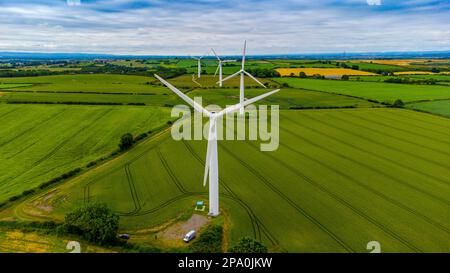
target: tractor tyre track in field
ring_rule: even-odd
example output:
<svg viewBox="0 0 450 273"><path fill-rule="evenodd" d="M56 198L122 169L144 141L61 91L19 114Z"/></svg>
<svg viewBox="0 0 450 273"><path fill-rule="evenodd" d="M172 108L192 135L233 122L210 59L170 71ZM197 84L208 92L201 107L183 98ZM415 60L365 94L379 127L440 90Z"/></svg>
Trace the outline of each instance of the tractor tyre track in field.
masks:
<svg viewBox="0 0 450 273"><path fill-rule="evenodd" d="M170 168L169 165L165 159L159 147L156 148L158 157L164 168L169 176L171 180L179 190L179 191L184 194L189 192L184 188L184 187L177 177Z"/></svg>
<svg viewBox="0 0 450 273"><path fill-rule="evenodd" d="M135 207L134 211L133 211L128 214L134 214L138 213L141 209L142 208L140 202L139 198L134 181L130 168L130 164L126 164L124 170L125 168L125 171L132 199Z"/></svg>
<svg viewBox="0 0 450 273"><path fill-rule="evenodd" d="M2 114L1 116L0 114L0 118L2 118L10 114L11 113L16 112L16 111L21 109L17 108L15 109L11 109L13 110L7 111L7 112Z"/></svg>
<svg viewBox="0 0 450 273"><path fill-rule="evenodd" d="M387 161L394 165L399 166L411 172L419 174L428 178L432 180L436 180L447 186L448 186L450 180L448 181L430 174L411 167L403 164L399 161L392 160L388 157L386 157L377 154L369 150L366 150L354 145L349 142L345 142L340 139L333 136L330 133L327 137L343 145L354 149L363 153L368 154L383 161ZM289 120L298 126L305 128L318 134L323 135L323 132L319 131L319 130L304 124L300 124L296 122L290 118L283 116L283 118ZM284 130L286 129L281 129Z"/></svg>
<svg viewBox="0 0 450 273"><path fill-rule="evenodd" d="M419 158L424 161L441 167L450 170L450 167L439 162L424 157L420 155L411 153L385 144L385 143L373 139L369 139L363 135L356 133L353 131L345 129L339 127L324 121L316 118L309 115L305 115L305 118L306 117L320 123L346 133L357 137L366 141L369 141L378 145L398 152L401 154L407 154L412 157L415 158ZM350 122L342 119L336 118L337 119L344 122L345 123L352 123ZM357 125L357 127L361 127L361 125Z"/></svg>
<svg viewBox="0 0 450 273"><path fill-rule="evenodd" d="M301 207L292 200L282 192L276 187L267 179L245 162L233 153L223 145L219 145L222 147L224 151L230 155L244 167L248 170L263 183L276 194L285 201L293 208L302 214L306 218L333 239L337 243L342 247L349 252L356 252L340 238L336 234L329 230L326 226L321 223L315 218L308 213Z"/></svg>
<svg viewBox="0 0 450 273"><path fill-rule="evenodd" d="M402 129L385 124L381 122L376 122L382 124L384 125L382 126L386 126L412 134L419 135L425 138L430 138L436 141L437 142L442 142L447 144L450 145L450 142L446 141L444 141L448 138L448 134L444 132L429 128L424 127L416 124L413 124L409 122L405 122L404 120L400 120L396 118L393 118L392 115L388 116L384 116L380 113L378 112L374 112L376 113L371 115L377 116L383 118L380 120L390 120L394 122L402 124L403 123L409 126L413 126L424 130L425 131L429 131L436 134L442 135L442 139L438 139L423 135L416 132L412 132L408 130L404 129ZM399 116L394 116L397 117Z"/></svg>
<svg viewBox="0 0 450 273"><path fill-rule="evenodd" d="M348 113L344 111L340 111L340 113L342 113L348 116L350 116L365 122L377 124L380 126L385 127L399 131L411 135L419 136L421 137L430 139L436 142L439 142L446 145L450 145L450 142L445 141L441 139L437 139L429 136L428 137L423 135L423 134L416 133L403 129L376 121L362 117L358 115L351 115ZM442 155L450 156L450 153L444 152L444 151L429 147L421 144L397 137L396 135L386 133L386 132L371 128L366 128L369 130L374 131L378 133L383 134L400 141L410 143L408 144L414 145L427 149L431 150L437 153L444 154ZM353 122L349 122L356 125L357 123ZM380 117L383 118L388 118L386 117ZM377 114L373 114L371 115L375 115Z"/></svg>
<svg viewBox="0 0 450 273"><path fill-rule="evenodd" d="M407 112L408 111L409 113L413 113L417 114L417 111L415 111L412 109L404 109L404 111L400 111L396 112L396 114L403 117L403 118L415 121L419 120L421 122L429 124L433 124L435 126L447 129L447 130L450 129L450 126L446 126L435 122L431 122L428 120L426 121L422 119L412 119L409 114L405 115L402 114ZM434 117L435 118L440 118L445 120L450 123L450 119L449 118L436 115L426 112L419 112L422 114L430 115Z"/></svg>
<svg viewBox="0 0 450 273"><path fill-rule="evenodd" d="M1 147L9 143L26 134L30 132L39 126L40 126L45 123L60 115L67 110L65 109L63 109L58 112L55 113L49 117L39 122L16 135L12 137L8 140L2 143L0 143L0 147Z"/></svg>
<svg viewBox="0 0 450 273"><path fill-rule="evenodd" d="M398 141L403 142L426 149L445 156L449 158L450 154L434 148L423 145L419 143L414 142L404 139L400 138L394 134L390 134L380 130L372 128L366 127L364 127L366 129L373 132L383 135L387 136ZM366 123L374 123L379 125L382 126L402 131L401 129L386 125L355 115L350 115L349 113L343 112L339 112L349 116L350 116L360 120ZM338 117L333 117L339 120L344 121L357 127L363 127L362 125L361 125L356 122L345 119ZM408 134L413 135L413 133L409 132L403 132ZM422 136L418 134L417 134L417 136ZM450 166L446 166L447 169Z"/></svg>
<svg viewBox="0 0 450 273"><path fill-rule="evenodd" d="M9 180L13 180L28 173L33 169L49 158L55 154L66 144L75 137L86 129L92 126L108 113L112 111L113 109L111 108L104 112L88 124L84 126L78 130L73 134L55 147L48 153L44 156L42 157L34 163L25 171L14 177L9 179ZM0 182L1 183L5 181Z"/></svg>
<svg viewBox="0 0 450 273"><path fill-rule="evenodd" d="M362 183L350 176L342 172L331 166L327 165L322 162L299 151L290 149L294 152L304 156L313 161L339 174L347 179L351 181L370 192L378 196L388 202L408 212L425 221L431 225L443 231L448 234L450 234L450 230L446 227L430 218L415 210L410 208L407 206L388 196L383 193L376 190Z"/></svg>
<svg viewBox="0 0 450 273"><path fill-rule="evenodd" d="M449 201L426 191L417 187L402 181L396 177L390 175L382 171L375 168L360 161L355 160L345 155L332 150L316 143L307 139L296 133L286 128L282 128L281 130L285 131L311 145L334 155L355 164L372 171L396 182L399 184L425 195L430 199L436 201L442 202L446 205L450 205ZM298 126L303 127L303 126L297 123L296 124L293 120L289 120ZM291 150L290 147L286 147Z"/></svg>
<svg viewBox="0 0 450 273"><path fill-rule="evenodd" d="M329 190L318 182L306 175L300 171L285 163L278 160L272 155L268 153L261 153L270 158L290 171L303 179L311 185L318 189L326 194L334 200L348 208L356 214L365 220L371 223L377 227L382 231L389 235L394 239L398 241L410 249L416 252L422 252L421 250L409 242L405 239L397 235L397 234L381 223L369 216L363 211L352 205L344 199L340 197L336 194ZM296 153L297 151L284 144L280 143L280 145ZM258 148L254 144L250 145L253 149L258 150Z"/></svg>

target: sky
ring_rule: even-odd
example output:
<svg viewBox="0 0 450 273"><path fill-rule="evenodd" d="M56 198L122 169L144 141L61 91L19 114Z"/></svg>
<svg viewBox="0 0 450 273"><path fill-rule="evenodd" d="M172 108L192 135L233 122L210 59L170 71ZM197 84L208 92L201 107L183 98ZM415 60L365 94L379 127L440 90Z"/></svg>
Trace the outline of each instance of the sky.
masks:
<svg viewBox="0 0 450 273"><path fill-rule="evenodd" d="M244 39L248 41L248 54L283 54L402 51L441 51L450 50L450 0L262 0L228 1L210 0L42 0L0 0L0 51L12 51L74 53L97 53L143 55L202 55L208 53L212 47L220 54L228 55L241 54Z"/></svg>

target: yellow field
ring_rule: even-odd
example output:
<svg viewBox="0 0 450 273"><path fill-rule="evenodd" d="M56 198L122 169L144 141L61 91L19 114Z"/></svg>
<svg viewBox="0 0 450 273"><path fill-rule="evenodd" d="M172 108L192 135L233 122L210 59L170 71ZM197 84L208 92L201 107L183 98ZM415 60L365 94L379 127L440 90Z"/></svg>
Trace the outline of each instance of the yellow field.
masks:
<svg viewBox="0 0 450 273"><path fill-rule="evenodd" d="M437 73L433 73L428 71L404 71L400 72L394 72L394 75L424 75L435 74Z"/></svg>
<svg viewBox="0 0 450 273"><path fill-rule="evenodd" d="M406 66L410 65L412 63L417 63L436 62L447 62L450 60L441 59L437 60L431 59L394 59L392 60L362 60L360 61L364 62L389 65Z"/></svg>
<svg viewBox="0 0 450 273"><path fill-rule="evenodd" d="M4 230L0 229L0 253L67 253L71 251L66 248L67 243L71 240L61 238L53 235L41 234L34 232L26 232L15 230ZM81 242L81 252L103 253L113 252L113 250Z"/></svg>
<svg viewBox="0 0 450 273"><path fill-rule="evenodd" d="M308 76L312 76L318 74L324 76L340 76L344 75L355 76L364 76L377 75L377 74L363 71L341 68L279 68L277 69L276 69L281 76L291 76L292 73L296 76L297 76L301 73L299 72L303 72Z"/></svg>

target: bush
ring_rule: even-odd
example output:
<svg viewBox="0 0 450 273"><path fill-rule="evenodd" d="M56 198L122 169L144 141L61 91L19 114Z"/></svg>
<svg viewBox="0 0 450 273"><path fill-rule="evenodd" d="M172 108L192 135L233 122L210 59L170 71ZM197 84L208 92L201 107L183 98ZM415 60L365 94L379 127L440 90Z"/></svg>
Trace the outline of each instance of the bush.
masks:
<svg viewBox="0 0 450 273"><path fill-rule="evenodd" d="M348 81L349 80L349 76L347 75L342 75L341 80Z"/></svg>
<svg viewBox="0 0 450 273"><path fill-rule="evenodd" d="M307 76L305 72L301 71L299 75L300 78L307 78Z"/></svg>
<svg viewBox="0 0 450 273"><path fill-rule="evenodd" d="M120 150L123 151L128 149L132 147L134 142L133 137L131 133L125 133L121 138L119 145Z"/></svg>
<svg viewBox="0 0 450 273"><path fill-rule="evenodd" d="M205 229L205 230L199 237L196 241L194 241L190 247L191 251L195 253L221 253L222 251L223 230L222 226L212 225Z"/></svg>
<svg viewBox="0 0 450 273"><path fill-rule="evenodd" d="M398 99L391 105L394 107L399 108L403 108L404 106L404 102L402 100Z"/></svg>
<svg viewBox="0 0 450 273"><path fill-rule="evenodd" d="M267 247L265 246L261 243L249 237L244 237L239 240L238 244L230 249L229 248L229 252L234 253L267 253Z"/></svg>
<svg viewBox="0 0 450 273"><path fill-rule="evenodd" d="M72 212L67 214L65 217L64 227L66 232L80 235L87 240L94 243L98 243L104 245L110 244L116 241L117 232L119 227L119 216L113 212L104 204L97 204L93 203L76 209Z"/></svg>

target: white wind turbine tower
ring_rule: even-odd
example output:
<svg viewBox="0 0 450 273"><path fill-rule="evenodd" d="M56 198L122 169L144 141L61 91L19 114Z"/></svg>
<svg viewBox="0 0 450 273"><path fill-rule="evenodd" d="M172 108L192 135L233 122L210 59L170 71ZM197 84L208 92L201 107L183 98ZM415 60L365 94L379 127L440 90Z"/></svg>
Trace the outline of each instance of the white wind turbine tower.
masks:
<svg viewBox="0 0 450 273"><path fill-rule="evenodd" d="M279 91L279 89L266 93L251 99L246 100L243 104L240 103L229 107L219 112L210 112L197 103L172 85L157 75L155 77L190 105L197 111L210 118L207 150L205 166L204 179L203 183L206 187L206 181L209 174L209 215L214 216L219 215L219 202L218 179L218 161L217 138L217 130L216 125L217 119L227 114L236 112L241 108L260 100Z"/></svg>
<svg viewBox="0 0 450 273"><path fill-rule="evenodd" d="M214 75L214 77L216 76L219 71L219 85L221 88L223 84L222 77L222 64L225 63L230 62L234 62L237 60L221 60L219 56L216 53L212 47L211 49L212 51L218 60L219 63Z"/></svg>
<svg viewBox="0 0 450 273"><path fill-rule="evenodd" d="M229 76L222 80L222 82L232 78L238 75L240 75L240 104L243 104L244 100L244 79L245 75L249 76L251 78L259 84L265 88L267 88L265 85L258 80L252 75L246 71L245 72L245 67L246 47L246 40L244 43L244 47L242 59L242 65L241 70ZM244 112L244 105L240 110L240 111L241 116Z"/></svg>
<svg viewBox="0 0 450 273"><path fill-rule="evenodd" d="M201 56L197 57L191 57L192 59L196 59L198 63L198 78L202 77L201 76L201 59L205 56Z"/></svg>

